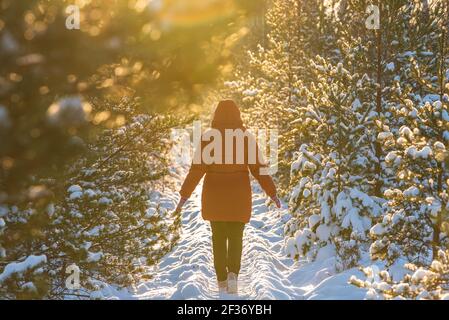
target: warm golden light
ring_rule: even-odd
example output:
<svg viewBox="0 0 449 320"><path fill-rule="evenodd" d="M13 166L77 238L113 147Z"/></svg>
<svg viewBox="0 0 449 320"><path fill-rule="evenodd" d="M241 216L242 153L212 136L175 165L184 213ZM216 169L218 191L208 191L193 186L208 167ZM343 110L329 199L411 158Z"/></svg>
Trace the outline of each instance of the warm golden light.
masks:
<svg viewBox="0 0 449 320"><path fill-rule="evenodd" d="M217 20L220 20L229 16L235 12L235 6L232 1L226 0L198 0L188 1L167 0L163 1L159 1L162 3L161 9L157 11L157 16L163 27L186 27L210 23ZM151 1L151 3L156 1Z"/></svg>

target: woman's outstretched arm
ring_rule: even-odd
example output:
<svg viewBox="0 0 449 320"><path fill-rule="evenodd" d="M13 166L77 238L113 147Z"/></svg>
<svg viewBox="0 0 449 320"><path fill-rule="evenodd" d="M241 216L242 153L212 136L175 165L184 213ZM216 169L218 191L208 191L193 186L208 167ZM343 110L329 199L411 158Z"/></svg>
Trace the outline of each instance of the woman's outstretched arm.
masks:
<svg viewBox="0 0 449 320"><path fill-rule="evenodd" d="M180 194L182 198L189 198L195 189L202 177L204 176L205 172L204 168L202 165L192 164L188 174L185 179L180 191Z"/></svg>
<svg viewBox="0 0 449 320"><path fill-rule="evenodd" d="M204 175L206 171L206 166L202 163L198 164L192 163L189 171L184 181L180 191L181 198L177 206L176 211L180 211L185 203L191 195L200 181ZM201 153L201 149L197 148L196 153Z"/></svg>

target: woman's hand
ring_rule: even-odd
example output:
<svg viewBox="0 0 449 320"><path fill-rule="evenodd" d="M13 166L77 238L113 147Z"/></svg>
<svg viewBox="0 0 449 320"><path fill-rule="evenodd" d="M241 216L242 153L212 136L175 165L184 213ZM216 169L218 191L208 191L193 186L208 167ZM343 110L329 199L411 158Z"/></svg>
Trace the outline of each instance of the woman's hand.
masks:
<svg viewBox="0 0 449 320"><path fill-rule="evenodd" d="M175 213L177 213L181 212L181 210L183 206L188 199L189 198L185 198L181 197L177 206L175 210Z"/></svg>
<svg viewBox="0 0 449 320"><path fill-rule="evenodd" d="M271 197L272 200L275 204L277 208L281 208L281 204L279 198L275 195Z"/></svg>

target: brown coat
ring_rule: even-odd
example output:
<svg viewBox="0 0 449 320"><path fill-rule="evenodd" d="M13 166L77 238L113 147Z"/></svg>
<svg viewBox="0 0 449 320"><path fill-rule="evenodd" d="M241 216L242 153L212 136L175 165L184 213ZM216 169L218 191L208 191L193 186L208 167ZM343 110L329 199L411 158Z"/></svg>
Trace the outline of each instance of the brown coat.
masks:
<svg viewBox="0 0 449 320"><path fill-rule="evenodd" d="M197 164L192 164L188 174L182 186L180 193L183 198L189 198L201 179L205 174L202 193L202 215L205 220L216 221L238 221L246 223L250 220L252 205L249 172L253 175L267 194L272 197L276 195L276 189L274 183L269 175L260 175L259 169L267 166L256 157L256 162L252 164L248 160L249 143L248 142L250 138L246 138L243 146L244 162L239 165L236 160L237 144L234 138L234 158L232 164L225 164L225 129L239 129L246 130L243 126L238 108L233 101L227 100L219 103L214 115L212 124L212 128L219 130L222 135L222 160L221 164L206 164L202 161ZM202 141L200 151L204 149L208 144L212 142L213 138L209 141ZM257 152L259 151L256 144Z"/></svg>

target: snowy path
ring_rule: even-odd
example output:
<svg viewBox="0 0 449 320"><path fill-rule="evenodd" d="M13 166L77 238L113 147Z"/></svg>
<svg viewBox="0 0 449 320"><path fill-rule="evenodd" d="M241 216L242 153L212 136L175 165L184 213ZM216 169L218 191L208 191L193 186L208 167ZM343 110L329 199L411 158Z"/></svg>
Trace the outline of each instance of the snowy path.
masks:
<svg viewBox="0 0 449 320"><path fill-rule="evenodd" d="M201 218L200 209L200 188L194 193L184 209L182 219L183 228L181 238L179 242L172 252L168 253L151 273L155 272L155 277L139 284L130 296L121 298L136 299L361 299L364 295L363 290L355 288L347 283L349 276L357 271L335 275L333 269L333 258L329 257L313 263L295 262L285 256L282 251L283 243L283 220L289 218L286 209L269 209L265 204L266 198L260 190L255 186L253 197L253 215L250 223L246 226L244 234L244 245L241 272L239 278L240 286L239 295L218 294L211 250L211 234L209 224Z"/></svg>

